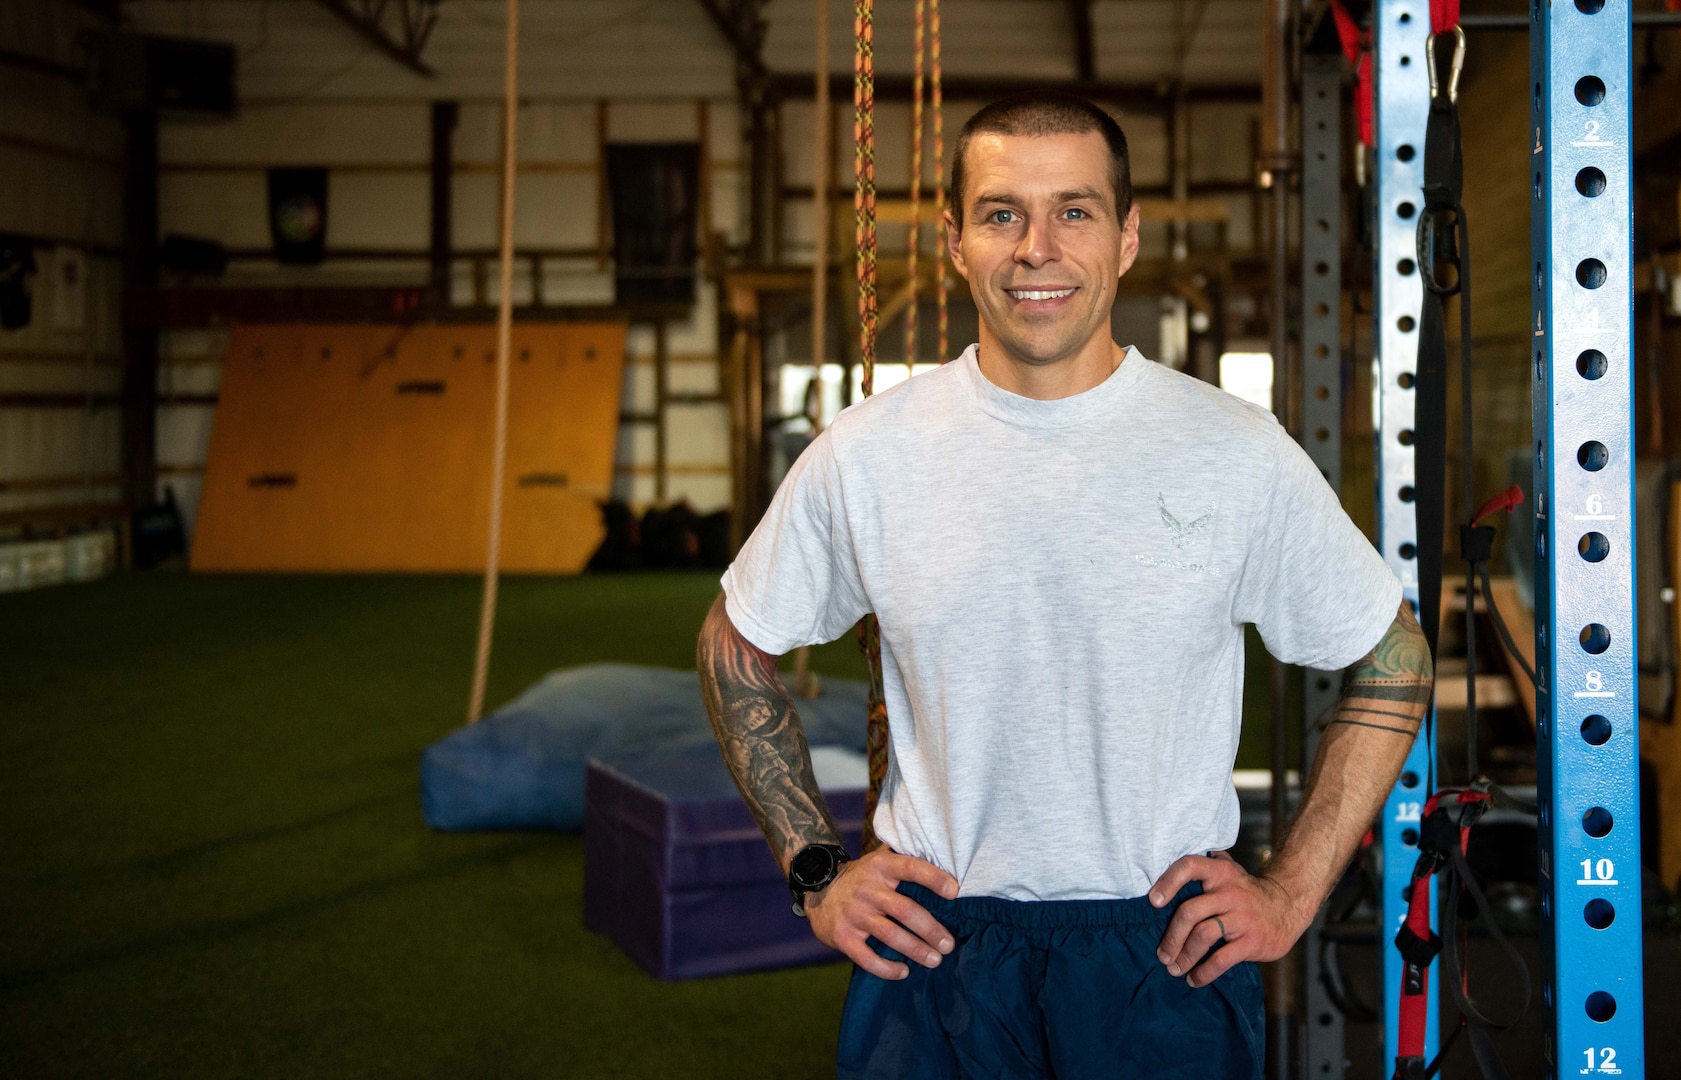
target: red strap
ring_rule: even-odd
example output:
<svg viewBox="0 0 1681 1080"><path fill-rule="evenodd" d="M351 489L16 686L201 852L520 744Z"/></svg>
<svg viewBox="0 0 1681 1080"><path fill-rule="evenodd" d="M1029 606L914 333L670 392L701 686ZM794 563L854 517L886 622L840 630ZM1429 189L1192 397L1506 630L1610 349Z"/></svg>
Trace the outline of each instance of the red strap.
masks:
<svg viewBox="0 0 1681 1080"><path fill-rule="evenodd" d="M1503 510L1510 512L1525 501L1525 497L1521 485L1514 483L1505 491L1491 499L1477 512L1473 519L1472 525L1481 525L1483 521Z"/></svg>
<svg viewBox="0 0 1681 1080"><path fill-rule="evenodd" d="M1429 996L1429 967L1425 966L1421 971L1416 993L1407 993L1404 985L1399 1004L1397 1053L1399 1057L1420 1057L1424 1056ZM1434 873L1413 880L1405 925L1419 939L1429 941L1432 931L1430 920L1430 901Z"/></svg>
<svg viewBox="0 0 1681 1080"><path fill-rule="evenodd" d="M1346 57L1356 71L1355 107L1360 141L1367 146L1375 146L1373 116L1373 87L1368 35L1362 32L1357 22L1348 10L1344 0L1331 0L1331 10L1338 37Z"/></svg>
<svg viewBox="0 0 1681 1080"><path fill-rule="evenodd" d="M1347 9L1344 0L1331 0L1331 11L1339 39L1346 57L1351 65L1357 65L1364 45L1363 36L1357 23Z"/></svg>
<svg viewBox="0 0 1681 1080"><path fill-rule="evenodd" d="M1460 0L1430 0L1432 34L1441 34L1450 32L1460 24Z"/></svg>

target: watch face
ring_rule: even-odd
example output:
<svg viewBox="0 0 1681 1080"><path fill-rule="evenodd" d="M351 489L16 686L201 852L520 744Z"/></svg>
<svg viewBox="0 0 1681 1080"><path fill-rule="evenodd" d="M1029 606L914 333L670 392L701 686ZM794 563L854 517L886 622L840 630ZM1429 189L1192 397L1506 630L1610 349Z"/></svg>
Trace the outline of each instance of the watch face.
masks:
<svg viewBox="0 0 1681 1080"><path fill-rule="evenodd" d="M804 849L796 855L790 866L790 877L794 883L809 889L819 888L827 884L832 878L839 861L833 848L815 845Z"/></svg>

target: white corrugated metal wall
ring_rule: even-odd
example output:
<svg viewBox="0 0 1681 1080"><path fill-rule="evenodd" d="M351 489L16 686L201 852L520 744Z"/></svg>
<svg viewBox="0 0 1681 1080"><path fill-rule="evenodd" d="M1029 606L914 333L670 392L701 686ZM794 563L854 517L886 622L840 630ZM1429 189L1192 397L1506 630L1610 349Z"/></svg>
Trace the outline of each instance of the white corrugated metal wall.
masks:
<svg viewBox="0 0 1681 1080"><path fill-rule="evenodd" d="M114 403L121 385L121 127L115 120L93 114L72 72L82 64L76 34L98 23L92 15L62 0L9 0L0 6L0 50L40 61L34 66L0 64L0 233L30 239L38 268L33 280L33 316L27 327L0 331L0 512L84 502L115 501L119 496L119 415Z"/></svg>
<svg viewBox="0 0 1681 1080"><path fill-rule="evenodd" d="M124 7L135 29L228 41L239 49L241 112L231 121L165 122L161 137L161 229L221 240L237 253L228 280L244 284L419 284L427 273L431 101L462 102L455 139L454 242L459 251L486 253L494 247L503 6L491 0L446 0L424 57L440 74L427 79L394 62L311 0L140 0ZM602 126L609 141L698 140L706 147L710 227L734 245L744 241L744 157L731 50L696 0L525 0L523 8L517 247L564 251L543 260L539 298L546 303L603 303L612 298L611 268L600 261L598 169ZM104 403L120 383L119 267L110 257L120 239L120 127L83 106L83 91L64 78L1 67L0 135L10 140L0 161L0 228L75 242L89 252L84 331L53 329L43 318L23 333L0 333L0 391L95 394L96 408L8 408L0 445L1 506L116 495L116 488L41 486L74 478L109 480L117 471L117 411ZM1251 0L1103 0L1093 7L1097 77L1124 83L1244 84L1259 81L1257 9ZM689 321L668 327L669 393L684 400L666 407L667 495L709 510L729 503L729 414L721 395L715 293L705 286ZM1076 64L1066 6L1039 0L945 0L944 59L949 78L1072 78ZM173 486L190 514L208 443L225 334L194 330L164 335L158 439L161 484ZM328 248L378 250L379 258L331 260L316 268L283 267L267 258L266 168L289 163L330 168ZM1189 122L1190 181L1242 184L1251 174L1255 105L1193 102ZM90 18L68 0L14 0L0 7L0 31L11 51L82 64L73 36ZM772 72L810 73L815 37L811 3L776 0L769 7L765 57ZM640 504L656 497L654 428L635 419L620 432L618 493ZM1169 181L1169 130L1160 111L1126 115L1137 185L1159 188ZM811 187L811 103L789 99L781 110L781 181L794 190ZM877 7L877 69L886 77L911 71L910 0L881 0ZM878 169L884 188L908 185L909 106L883 101L878 120ZM653 329L642 326L631 334L623 411L633 417L654 411ZM809 199L793 198L783 207L780 257L789 264L809 262L813 248ZM454 267L454 298L495 300L495 279L482 258L461 257ZM1224 241L1239 252L1254 243L1248 195L1230 194ZM851 6L831 2L832 68L850 71ZM851 183L850 102L840 100L834 181L843 198ZM1166 224L1148 222L1143 257L1166 256ZM958 127L980 102L947 101L948 149ZM516 272L516 300L533 299L531 261ZM55 310L45 273L36 294L41 311ZM903 250L902 232L886 228L884 251Z"/></svg>

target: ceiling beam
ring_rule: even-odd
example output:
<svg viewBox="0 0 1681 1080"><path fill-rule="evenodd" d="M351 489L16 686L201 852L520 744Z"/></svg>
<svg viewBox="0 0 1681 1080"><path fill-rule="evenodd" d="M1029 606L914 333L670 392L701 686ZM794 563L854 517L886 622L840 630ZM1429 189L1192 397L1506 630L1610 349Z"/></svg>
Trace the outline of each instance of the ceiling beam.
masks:
<svg viewBox="0 0 1681 1080"><path fill-rule="evenodd" d="M382 52L417 74L435 78L438 72L421 60L421 53L437 18L437 4L424 0L396 0L403 36L401 41L387 30L382 19L389 0L314 0L317 4L331 13Z"/></svg>
<svg viewBox="0 0 1681 1080"><path fill-rule="evenodd" d="M762 77L766 72L762 51L765 29L761 11L763 0L696 0L734 53L739 74Z"/></svg>
<svg viewBox="0 0 1681 1080"><path fill-rule="evenodd" d="M1163 113L1171 107L1172 97L1157 83L1126 83L1010 78L945 77L942 96L948 101L989 101L1016 92L1035 89L1062 89L1127 110L1145 113ZM1187 102L1224 102L1251 103L1260 101L1259 83L1188 85L1184 91ZM816 94L811 74L777 73L768 77L773 91L782 100L809 100ZM876 74L875 96L878 101L911 101L913 80L908 76ZM840 73L831 77L831 99L849 102L852 95L852 75Z"/></svg>
<svg viewBox="0 0 1681 1080"><path fill-rule="evenodd" d="M1072 33L1077 79L1083 83L1096 83L1095 58L1095 46L1092 22L1092 0L1067 0L1072 22Z"/></svg>

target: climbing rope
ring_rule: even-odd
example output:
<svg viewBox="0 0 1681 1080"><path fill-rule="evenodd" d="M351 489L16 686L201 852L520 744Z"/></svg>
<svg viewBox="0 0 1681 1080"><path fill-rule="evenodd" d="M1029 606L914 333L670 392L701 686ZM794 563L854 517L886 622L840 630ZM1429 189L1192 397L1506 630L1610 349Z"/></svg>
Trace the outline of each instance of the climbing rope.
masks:
<svg viewBox="0 0 1681 1080"><path fill-rule="evenodd" d="M877 330L876 261L876 199L874 162L873 0L857 0L855 15L854 125L855 202L861 379L863 396L872 395ZM868 852L879 844L871 824L888 764L888 734L882 675L879 625L874 615L868 615L859 623L859 640L870 670L866 748L868 761L869 783L863 834L863 849Z"/></svg>
<svg viewBox="0 0 1681 1080"><path fill-rule="evenodd" d="M857 0L855 12L854 128L855 148L855 238L857 250L858 307L860 323L860 361L862 369L862 392L865 397L872 395L877 328L876 261L876 200L874 126L873 0Z"/></svg>
<svg viewBox="0 0 1681 1080"><path fill-rule="evenodd" d="M948 282L945 264L947 245L944 217L946 206L944 154L940 0L926 0L928 7L930 58L930 99L933 128L933 154L935 162L936 229L938 238L936 257L937 345L938 362L945 363L949 356L949 323L947 299Z"/></svg>
<svg viewBox="0 0 1681 1080"><path fill-rule="evenodd" d="M517 88L518 0L508 0L507 13L501 208L500 212L499 285L495 382L495 397L486 566L473 676L467 718L469 724L477 721L482 714L497 602L507 436L511 334L513 220L515 187L515 144L518 99Z"/></svg>
<svg viewBox="0 0 1681 1080"><path fill-rule="evenodd" d="M917 346L918 263L920 240L920 223L924 138L924 67L927 0L917 0L913 8L915 13L911 135L910 210L907 232L907 301L905 323L905 359L907 378L913 375Z"/></svg>

